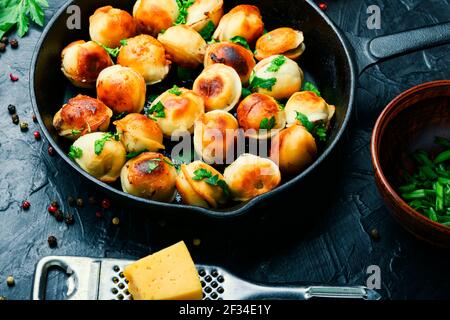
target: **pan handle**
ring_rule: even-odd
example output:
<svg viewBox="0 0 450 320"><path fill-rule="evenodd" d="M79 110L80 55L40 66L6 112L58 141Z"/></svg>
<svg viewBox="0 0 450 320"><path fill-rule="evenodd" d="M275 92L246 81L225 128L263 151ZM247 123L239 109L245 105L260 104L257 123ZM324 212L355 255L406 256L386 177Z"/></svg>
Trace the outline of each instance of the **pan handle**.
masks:
<svg viewBox="0 0 450 320"><path fill-rule="evenodd" d="M450 43L450 22L445 22L432 26L419 28L394 34L378 37L371 39L356 37L347 33L347 36L354 49L360 74L366 69L379 61L411 52Z"/></svg>

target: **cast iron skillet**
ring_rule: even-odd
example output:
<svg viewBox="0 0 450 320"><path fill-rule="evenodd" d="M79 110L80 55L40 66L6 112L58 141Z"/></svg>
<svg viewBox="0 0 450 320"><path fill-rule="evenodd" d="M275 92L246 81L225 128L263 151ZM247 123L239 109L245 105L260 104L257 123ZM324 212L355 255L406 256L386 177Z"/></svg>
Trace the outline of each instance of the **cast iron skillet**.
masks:
<svg viewBox="0 0 450 320"><path fill-rule="evenodd" d="M273 198L277 198L284 192L296 186L300 187L329 155L341 138L348 124L355 98L356 82L359 75L364 69L380 60L423 48L450 42L450 23L435 26L369 40L343 35L323 12L311 1L274 0L246 1L225 1L226 11L240 3L256 4L260 9L268 30L283 26L289 26L302 30L305 34L307 48L305 54L300 58L299 63L308 78L316 82L326 100L337 107L336 119L328 142L320 156L308 169L271 192L239 205L224 210L210 210L178 204L161 203L143 199L127 194L90 176L67 157L67 142L57 136L52 126L52 118L65 100L77 94L64 77L60 69L60 55L63 48L72 41L89 38L88 31L89 16L98 8L105 5L121 8L131 12L134 1L126 0L99 0L93 1L71 0L66 3L54 16L45 29L34 55L31 68L31 98L34 109L45 136L64 160L89 181L99 186L120 202L136 205L162 213L203 216L214 218L227 218L239 216L249 212L251 208ZM81 30L69 30L65 24L72 11L66 12L71 4L81 7L82 26Z"/></svg>

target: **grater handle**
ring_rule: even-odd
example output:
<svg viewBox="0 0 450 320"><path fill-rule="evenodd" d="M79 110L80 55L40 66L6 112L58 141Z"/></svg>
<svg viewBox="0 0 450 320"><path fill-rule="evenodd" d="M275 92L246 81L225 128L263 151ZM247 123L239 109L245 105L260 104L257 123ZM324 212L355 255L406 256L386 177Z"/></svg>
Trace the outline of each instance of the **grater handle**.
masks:
<svg viewBox="0 0 450 320"><path fill-rule="evenodd" d="M47 276L50 268L57 267L61 268L70 276L68 279L68 287L67 300L93 300L97 299L98 291L98 281L91 281L91 275L96 275L98 277L100 266L98 262L92 259L87 258L69 257L62 257L50 256L42 259L38 262L35 273L35 277L33 287L32 300L44 300L47 282Z"/></svg>

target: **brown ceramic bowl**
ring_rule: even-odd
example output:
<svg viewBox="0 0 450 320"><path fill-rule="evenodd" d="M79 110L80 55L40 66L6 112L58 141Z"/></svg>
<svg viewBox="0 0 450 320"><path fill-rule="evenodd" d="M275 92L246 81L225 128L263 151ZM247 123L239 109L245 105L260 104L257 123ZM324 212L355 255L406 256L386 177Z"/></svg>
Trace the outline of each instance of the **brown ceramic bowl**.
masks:
<svg viewBox="0 0 450 320"><path fill-rule="evenodd" d="M435 136L450 137L450 80L444 80L427 83L414 87L395 98L381 114L374 128L371 145L372 158L377 186L384 200L392 212L397 221L407 230L417 237L428 242L441 247L450 248L450 228L432 221L411 208L399 195L397 189L401 183L400 179L402 168L410 164L410 154L419 149L431 151L437 147L434 143Z"/></svg>

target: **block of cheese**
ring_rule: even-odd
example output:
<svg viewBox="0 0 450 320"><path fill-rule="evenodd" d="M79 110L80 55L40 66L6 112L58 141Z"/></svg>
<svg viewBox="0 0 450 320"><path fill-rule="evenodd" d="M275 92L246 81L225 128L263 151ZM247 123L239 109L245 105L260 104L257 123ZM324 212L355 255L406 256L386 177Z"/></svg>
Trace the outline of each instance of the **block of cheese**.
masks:
<svg viewBox="0 0 450 320"><path fill-rule="evenodd" d="M198 272L187 248L184 242L180 242L176 244L142 259L126 267L123 273L129 282L129 290L135 300L202 300L202 289Z"/></svg>

